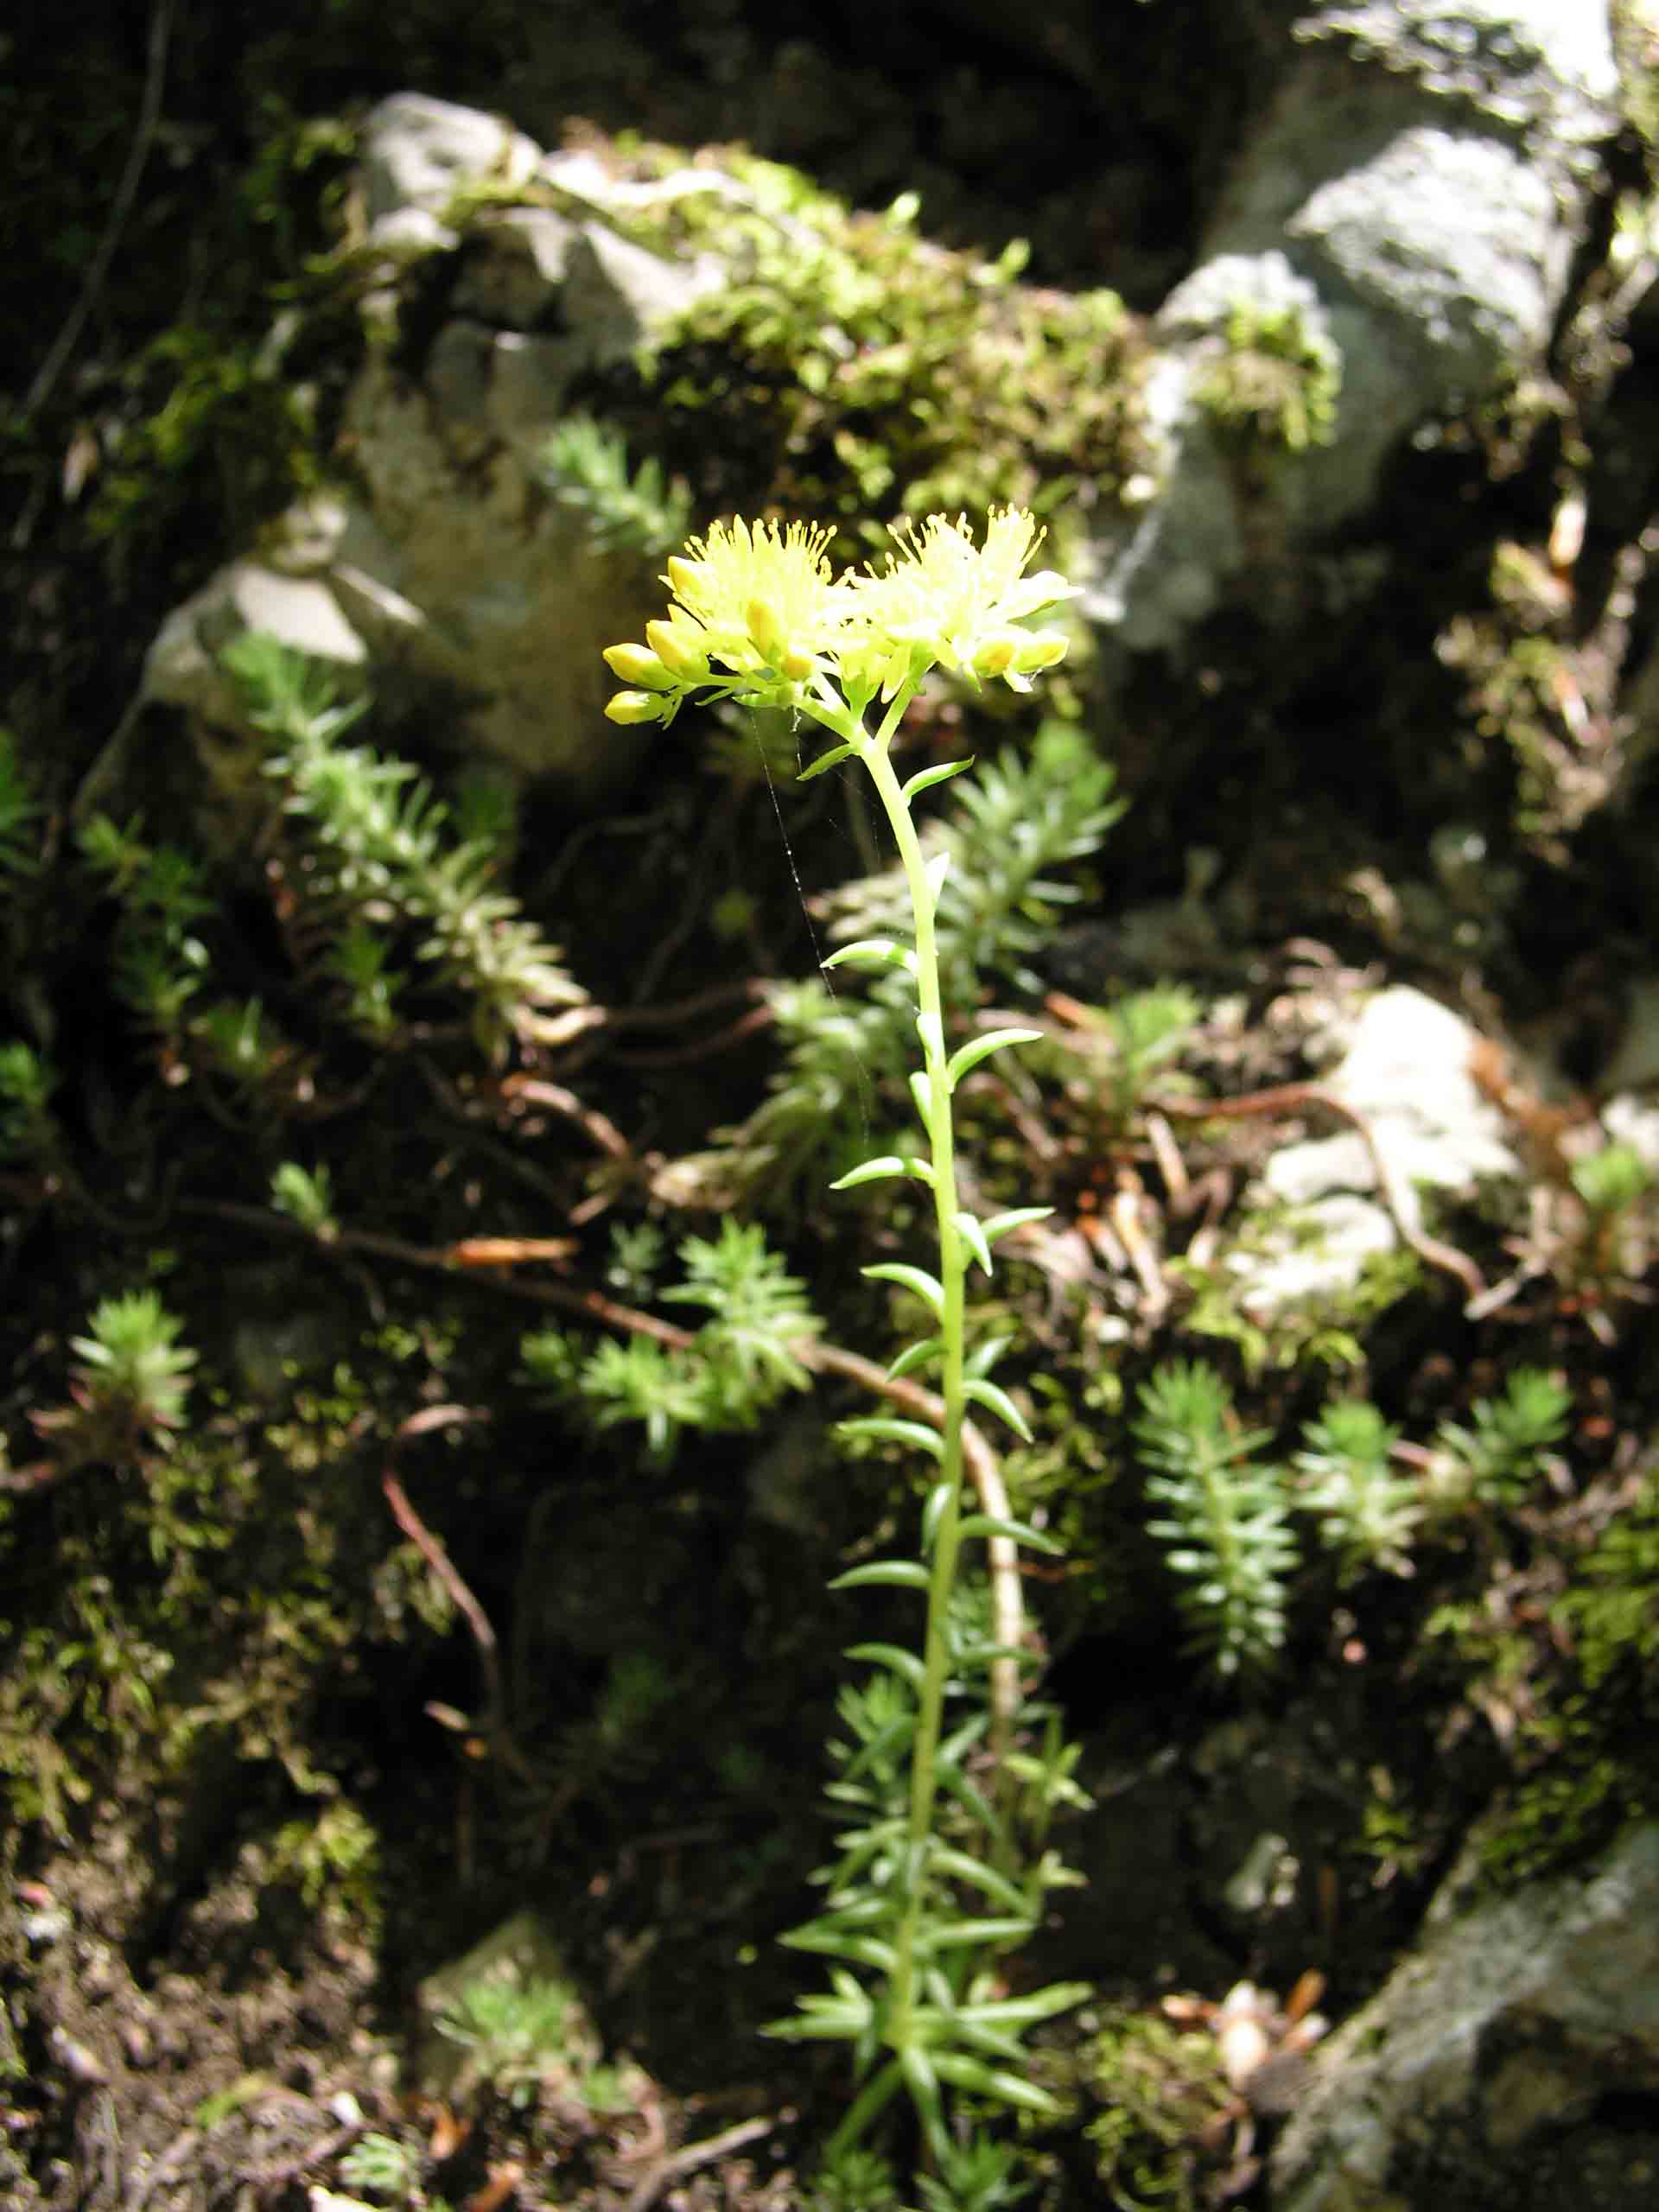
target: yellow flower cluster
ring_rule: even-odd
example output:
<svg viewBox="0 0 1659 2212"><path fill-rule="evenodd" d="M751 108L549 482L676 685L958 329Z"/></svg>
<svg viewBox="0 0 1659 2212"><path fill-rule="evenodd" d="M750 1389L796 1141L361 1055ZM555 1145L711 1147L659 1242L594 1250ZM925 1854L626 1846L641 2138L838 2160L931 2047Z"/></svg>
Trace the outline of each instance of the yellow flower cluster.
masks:
<svg viewBox="0 0 1659 2212"><path fill-rule="evenodd" d="M898 546L883 569L852 577L846 587L854 611L852 626L877 647L922 648L930 658L972 678L1001 677L1017 690L1028 689L1028 675L1056 664L1069 644L1064 631L1031 631L1022 626L1025 619L1075 594L1056 570L1023 574L1044 535L1028 512L1005 509L990 516L982 546L976 546L964 518L929 518L920 525L894 529ZM898 655L890 652L881 688L891 697Z"/></svg>
<svg viewBox="0 0 1659 2212"><path fill-rule="evenodd" d="M829 531L798 523L717 523L669 563L665 581L674 596L666 619L646 624L645 643L613 645L603 657L628 689L613 696L605 711L620 723L670 722L686 697L706 690L759 704L790 704L806 689L833 682L859 709L879 692L885 700L917 686L933 664L1027 690L1032 675L1060 661L1068 647L1065 632L1026 628L1026 619L1074 594L1052 569L1025 575L1043 534L1028 512L1009 509L991 514L982 545L976 543L966 520L938 516L894 531L896 548L882 568L835 579L825 557Z"/></svg>

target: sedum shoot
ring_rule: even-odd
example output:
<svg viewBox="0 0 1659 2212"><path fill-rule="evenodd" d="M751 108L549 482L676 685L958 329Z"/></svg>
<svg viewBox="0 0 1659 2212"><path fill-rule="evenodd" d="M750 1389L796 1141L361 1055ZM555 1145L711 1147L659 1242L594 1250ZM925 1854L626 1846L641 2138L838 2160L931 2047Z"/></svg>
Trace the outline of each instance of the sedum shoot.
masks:
<svg viewBox="0 0 1659 2212"><path fill-rule="evenodd" d="M1065 632L1027 624L1073 594L1057 572L1027 573L1042 534L1026 512L993 512L982 538L941 515L899 530L885 564L835 577L826 557L830 532L798 524L720 522L669 563L670 613L604 656L624 686L606 709L619 723L670 725L686 702L726 700L816 723L827 741L803 778L853 761L868 775L892 830L907 896L909 925L841 945L826 962L906 979L921 1063L909 1077L920 1143L856 1165L831 1187L906 1178L931 1194L937 1235L926 1265L889 1261L864 1270L912 1294L925 1313L923 1335L899 1353L889 1373L937 1379L941 1424L877 1417L846 1424L850 1434L921 1452L933 1463L918 1557L873 1560L841 1577L836 1587L880 1586L912 1593L925 1609L918 1649L882 1642L853 1648L877 1670L866 1687L846 1694L831 1798L844 1821L822 1913L786 1941L830 1960L830 1992L810 1997L773 2034L852 2044L858 2088L827 2155L842 2160L901 2090L914 2106L932 2170L951 2177L965 2152L946 2120L951 2097L1043 2114L1054 2107L1023 2066L1022 2032L1088 1994L1078 1984L1004 1995L993 1962L1036 1928L1046 1888L1068 1878L1043 1842L1055 1808L1081 1800L1055 1729L1037 1751L1004 1752L990 1730L991 1789L982 1788L988 1729L982 1681L1001 1652L976 1597L966 1547L995 1536L1052 1551L1052 1541L1022 1523L974 1510L963 1496L963 1426L971 1407L1029 1434L1009 1396L965 1355L966 1275L972 1266L989 1275L998 1239L1047 1209L1014 1209L982 1220L958 1200L951 1100L960 1084L988 1057L1039 1033L1011 1027L948 1046L939 927L951 852L925 853L911 810L921 793L971 766L957 760L900 779L890 752L911 702L935 668L1024 691L1066 653Z"/></svg>

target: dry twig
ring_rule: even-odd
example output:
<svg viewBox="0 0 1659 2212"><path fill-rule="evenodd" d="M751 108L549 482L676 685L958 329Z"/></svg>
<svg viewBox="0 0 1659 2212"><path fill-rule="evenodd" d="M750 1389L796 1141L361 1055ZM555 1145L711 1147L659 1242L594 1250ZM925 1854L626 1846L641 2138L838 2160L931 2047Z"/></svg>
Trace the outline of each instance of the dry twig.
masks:
<svg viewBox="0 0 1659 2212"><path fill-rule="evenodd" d="M1483 1275L1468 1255L1433 1237L1417 1225L1410 1194L1379 1144L1369 1119L1357 1109L1324 1086L1309 1083L1293 1083L1226 1098L1206 1100L1161 1097L1146 1100L1147 1107L1166 1116L1195 1121L1279 1116L1313 1109L1325 1111L1346 1122L1360 1135L1376 1177L1378 1190L1402 1240L1430 1266L1459 1280L1471 1300L1480 1298L1487 1289Z"/></svg>
<svg viewBox="0 0 1659 2212"><path fill-rule="evenodd" d="M716 2135L687 2145L656 2162L639 2181L627 2199L626 2212L647 2212L671 2183L747 2145L771 2134L781 2122L777 2118L765 2117L738 2123Z"/></svg>

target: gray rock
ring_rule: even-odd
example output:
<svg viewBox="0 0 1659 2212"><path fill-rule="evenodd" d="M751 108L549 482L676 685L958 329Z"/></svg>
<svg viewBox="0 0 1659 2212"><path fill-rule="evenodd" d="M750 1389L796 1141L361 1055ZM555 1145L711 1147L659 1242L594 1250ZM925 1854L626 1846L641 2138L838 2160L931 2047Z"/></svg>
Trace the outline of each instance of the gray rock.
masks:
<svg viewBox="0 0 1659 2212"><path fill-rule="evenodd" d="M1399 1238L1392 1217L1381 1203L1338 1190L1281 1212L1229 1255L1229 1264L1244 1283L1237 1299L1241 1311L1260 1323L1294 1309L1332 1306L1358 1285L1369 1262L1397 1249Z"/></svg>
<svg viewBox="0 0 1659 2212"><path fill-rule="evenodd" d="M434 253L453 251L459 243L459 233L425 209L411 207L397 209L378 219L372 227L373 242L378 254L395 270L411 266Z"/></svg>
<svg viewBox="0 0 1659 2212"><path fill-rule="evenodd" d="M235 690L219 669L218 652L249 629L268 632L307 654L336 664L342 677L361 678L368 659L367 648L326 582L289 575L257 559L232 561L166 618L146 657L143 689L146 700L181 708L220 728L235 728L241 716Z"/></svg>
<svg viewBox="0 0 1659 2212"><path fill-rule="evenodd" d="M1600 1119L1611 1141L1627 1145L1640 1157L1656 1178L1659 1178L1659 1107L1648 1101L1624 1094L1610 1098L1601 1109Z"/></svg>
<svg viewBox="0 0 1659 2212"><path fill-rule="evenodd" d="M470 228L467 260L451 298L455 312L487 324L527 332L555 307L566 278L570 247L577 228L569 219L547 208L521 207L484 212Z"/></svg>
<svg viewBox="0 0 1659 2212"><path fill-rule="evenodd" d="M614 682L599 656L602 645L639 632L644 579L594 554L582 522L545 498L519 453L527 412L520 387L511 416L498 405L496 363L513 357L509 337L479 333L477 349L441 340L442 372L435 393L380 362L365 371L346 413L363 493L341 544L341 563L352 572L334 581L361 621L372 592L408 617L377 626L376 642L401 674L443 684L465 697L459 712L462 741L532 776L554 776L577 791L599 792L638 755L639 747L602 715Z"/></svg>
<svg viewBox="0 0 1659 2212"><path fill-rule="evenodd" d="M1325 1041L1337 1061L1323 1084L1364 1116L1415 1228L1421 1226L1420 1187L1466 1197L1483 1179L1512 1179L1522 1173L1497 1109L1479 1093L1468 1071L1477 1034L1457 1014L1414 988L1395 986L1369 997ZM1271 1227L1232 1260L1249 1285L1240 1303L1258 1319L1311 1299L1336 1297L1357 1284L1368 1259L1399 1245L1394 1216L1376 1195L1377 1179L1370 1153L1357 1131L1286 1146L1273 1154L1264 1172L1261 1196L1271 1208Z"/></svg>
<svg viewBox="0 0 1659 2212"><path fill-rule="evenodd" d="M1367 1117L1378 1145L1400 1181L1469 1196L1482 1177L1516 1177L1521 1166L1507 1141L1503 1116L1477 1088L1469 1069L1478 1034L1453 1010L1410 987L1395 986L1379 992L1362 1003L1325 1085ZM1269 1173L1287 1192L1299 1180L1305 1193L1314 1160L1323 1162L1326 1188L1374 1188L1376 1177L1359 1139L1345 1135L1281 1152Z"/></svg>
<svg viewBox="0 0 1659 2212"><path fill-rule="evenodd" d="M1315 2054L1308 2088L1273 2158L1274 2202L1283 2212L1401 2212L1421 2205L1515 2207L1520 2212L1583 2204L1623 2208L1652 2204L1656 2177L1626 2138L1621 2161L1615 2132L1594 2125L1598 2101L1611 2094L1659 2091L1659 1824L1633 1829L1588 1872L1539 1884L1459 1915L1454 1904L1436 1910L1421 1949L1397 1969L1378 1996ZM1603 2177L1602 2192L1586 2197L1582 2177L1593 2166ZM1552 2154L1572 2142L1565 2172Z"/></svg>
<svg viewBox="0 0 1659 2212"><path fill-rule="evenodd" d="M1253 565L1253 531L1240 506L1236 469L1203 409L1204 387L1228 351L1226 327L1236 308L1268 315L1294 310L1313 341L1328 343L1340 358L1334 322L1311 280L1298 274L1286 251L1272 251L1258 255L1221 253L1198 269L1166 301L1155 326L1165 349L1150 369L1141 396L1147 434L1160 459L1158 494L1130 514L1096 555L1100 571L1085 585L1080 606L1090 620L1116 628L1122 643L1137 651L1169 644L1219 605L1227 581ZM1281 526L1312 527L1328 519L1333 496L1326 475L1303 458L1278 475Z"/></svg>
<svg viewBox="0 0 1659 2212"><path fill-rule="evenodd" d="M572 249L564 306L566 314L584 334L594 366L605 366L627 359L644 341L722 281L722 273L708 257L678 266L636 246L599 222L584 225Z"/></svg>
<svg viewBox="0 0 1659 2212"><path fill-rule="evenodd" d="M1560 161L1586 177L1594 167L1587 150L1603 136L1618 88L1609 10L1596 0L1461 0L1454 9L1434 0L1334 0L1298 27L1297 36L1351 42L1356 54L1402 73L1439 96L1461 99L1491 118L1536 135L1546 159Z"/></svg>
<svg viewBox="0 0 1659 2212"><path fill-rule="evenodd" d="M405 92L388 98L373 108L365 123L363 177L367 212L372 226L413 208L435 218L443 216L463 186L487 182L508 190L527 183L543 157L537 144L497 117L423 95Z"/></svg>
<svg viewBox="0 0 1659 2212"><path fill-rule="evenodd" d="M551 156L495 118L422 96L397 95L370 116L363 173L372 240L385 257L387 281L372 305L378 325L397 328L397 286L411 262L454 255L450 310L415 370L391 346L375 346L346 400L341 429L354 480L332 500L308 502L166 620L148 658L143 698L188 709L218 772L235 774L224 734L239 729L239 702L216 668L216 653L240 630L257 627L353 672L376 690L441 686L460 741L593 798L625 777L650 740L603 718L613 682L599 657L602 646L637 634L657 595L652 562L596 554L582 523L546 495L537 459L579 373L620 362L721 276L710 259L675 265L620 237L603 218L602 201L628 194L588 156ZM536 206L466 205L467 187L518 189L535 177L571 203L571 214ZM709 189L707 173L687 171L684 189Z"/></svg>
<svg viewBox="0 0 1659 2212"><path fill-rule="evenodd" d="M1589 215L1598 144L1612 133L1615 75L1607 10L1593 0L1481 0L1452 11L1433 0L1329 1L1295 25L1305 54L1244 147L1205 241L1200 265L1164 305L1154 328L1168 350L1147 391L1154 428L1164 442L1160 497L1105 536L1084 611L1135 650L1168 648L1246 578L1262 613L1274 613L1273 568L1371 502L1387 454L1425 419L1471 407L1542 359ZM1264 456L1242 481L1202 404L1206 379L1226 347L1228 322L1238 305L1270 311L1293 305L1310 334L1340 355L1341 390L1330 442Z"/></svg>

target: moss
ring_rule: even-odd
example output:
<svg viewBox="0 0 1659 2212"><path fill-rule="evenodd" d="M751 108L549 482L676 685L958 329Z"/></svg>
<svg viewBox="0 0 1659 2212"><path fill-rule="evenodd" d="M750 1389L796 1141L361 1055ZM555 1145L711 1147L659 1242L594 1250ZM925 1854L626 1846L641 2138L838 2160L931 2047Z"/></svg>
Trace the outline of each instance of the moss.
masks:
<svg viewBox="0 0 1659 2212"><path fill-rule="evenodd" d="M1637 1497L1576 1557L1549 1607L1528 1605L1528 1629L1495 1627L1491 1608L1480 1600L1440 1611L1428 1630L1449 1640L1467 1675L1471 1695L1495 1714L1508 1716L1512 1785L1481 1827L1475 1846L1481 1879L1496 1890L1570 1869L1605 1847L1628 1822L1659 1809L1649 1753L1659 1707L1653 1662L1659 1655L1659 1481L1650 1468Z"/></svg>
<svg viewBox="0 0 1659 2212"><path fill-rule="evenodd" d="M193 512L210 511L240 537L320 482L327 437L326 399L353 357L353 302L361 283L341 245L345 183L357 150L356 132L340 122L303 120L271 99L260 118L265 129L226 200L222 281L137 349L120 371L120 429L92 482L86 512L89 533L124 556Z"/></svg>
<svg viewBox="0 0 1659 2212"><path fill-rule="evenodd" d="M1124 1480L1126 1464L1121 1444L1123 1393L1122 1377L1114 1365L1089 1370L1057 1361L1052 1370L1033 1370L1026 1385L1033 1441L1010 1449L1004 1457L1004 1474L1020 1515L1029 1517L1038 1508L1067 1557L1065 1574L1044 1611L1057 1643L1103 1619L1131 1626L1141 1618L1156 1586L1147 1574L1143 1545L1136 1539L1137 1486Z"/></svg>
<svg viewBox="0 0 1659 2212"><path fill-rule="evenodd" d="M1358 1831L1349 1847L1351 1855L1367 1868L1371 1886L1380 1890L1400 1879L1410 1885L1421 1880L1446 1847L1444 1813L1437 1815L1423 1802L1421 1786L1399 1776L1388 1765L1375 1764L1368 1771L1368 1793L1362 1808Z"/></svg>
<svg viewBox="0 0 1659 2212"><path fill-rule="evenodd" d="M1216 2201L1215 2189L1225 2159L1226 2139L1220 2125L1233 2102L1213 2033L1179 2025L1160 2014L1121 2007L1106 2012L1100 2030L1081 2054L1082 2082L1103 2107L1084 2129L1099 2181L1111 2203L1127 2206L1156 2205L1170 2212L1198 2212Z"/></svg>
<svg viewBox="0 0 1659 2212"><path fill-rule="evenodd" d="M1612 1520L1574 1566L1572 1584L1552 1609L1552 1624L1573 1653L1573 1674L1556 1712L1543 1711L1530 1726L1539 1770L1526 1777L1494 1824L1482 1853L1484 1868L1493 1880L1506 1883L1555 1871L1603 1848L1628 1821L1659 1809L1649 1752L1659 1710L1654 1662L1659 1656L1659 1481L1651 1467L1637 1501Z"/></svg>
<svg viewBox="0 0 1659 2212"><path fill-rule="evenodd" d="M1651 1668L1659 1656L1659 1480L1651 1469L1637 1501L1611 1522L1578 1566L1574 1587L1563 1596L1556 1610L1557 1618L1573 1638L1586 1690L1634 1696L1646 1706L1659 1707Z"/></svg>
<svg viewBox="0 0 1659 2212"><path fill-rule="evenodd" d="M219 1407L181 1434L175 1450L125 1471L82 1468L40 1502L7 1504L0 1525L0 1582L10 1590L9 1665L0 1682L0 1770L14 1817L66 1836L74 1829L76 1808L111 1789L185 1793L225 1760L281 1768L294 1788L310 1795L334 1791L315 1718L324 1687L353 1673L366 1646L406 1642L434 1624L430 1579L397 1534L359 1465L362 1433L392 1380L372 1357L361 1375L340 1366L328 1390L297 1392L283 1418L272 1421L267 1408Z"/></svg>
<svg viewBox="0 0 1659 2212"><path fill-rule="evenodd" d="M1486 601L1451 619L1436 641L1436 658L1461 681L1465 760L1472 770L1490 761L1508 784L1504 804L1516 839L1548 860L1564 860L1570 836L1608 795L1613 760L1592 741L1598 717L1609 709L1594 657L1581 657L1573 641L1574 596L1571 580L1554 563L1548 546L1503 539L1495 546L1486 581Z"/></svg>
<svg viewBox="0 0 1659 2212"><path fill-rule="evenodd" d="M1242 301L1233 307L1225 329L1225 350L1198 385L1195 397L1224 441L1255 466L1266 465L1276 454L1299 454L1333 439L1342 378L1341 357L1333 343L1312 326L1305 314L1294 304L1274 309Z"/></svg>
<svg viewBox="0 0 1659 2212"><path fill-rule="evenodd" d="M273 1878L293 1883L307 1907L359 1929L372 1939L379 1933L384 1916L381 1890L381 1855L378 1832L358 1808L340 1798L324 1804L314 1815L284 1823L275 1837L271 1871Z"/></svg>
<svg viewBox="0 0 1659 2212"><path fill-rule="evenodd" d="M1605 1850L1630 1822L1651 1812L1656 1802L1651 1782L1642 1777L1635 1763L1608 1750L1593 1716L1579 1708L1565 1716L1552 1732L1559 1766L1529 1777L1482 1824L1476 1840L1482 1882L1497 1891L1570 1870Z"/></svg>
<svg viewBox="0 0 1659 2212"><path fill-rule="evenodd" d="M884 540L885 521L904 512L976 511L1006 501L1051 513L1072 493L1110 499L1147 467L1137 396L1147 350L1135 318L1105 289L1071 296L1020 285L1023 249L1011 246L994 264L919 236L913 196L880 214L855 211L793 170L725 148L717 161L736 188L681 194L631 218L634 242L672 257L715 252L732 278L689 308L659 338L637 375L603 395L626 423L632 413L716 510L773 505L836 522L843 534L836 557L857 558ZM657 147L622 149L635 168L659 176L686 166L683 152Z"/></svg>

